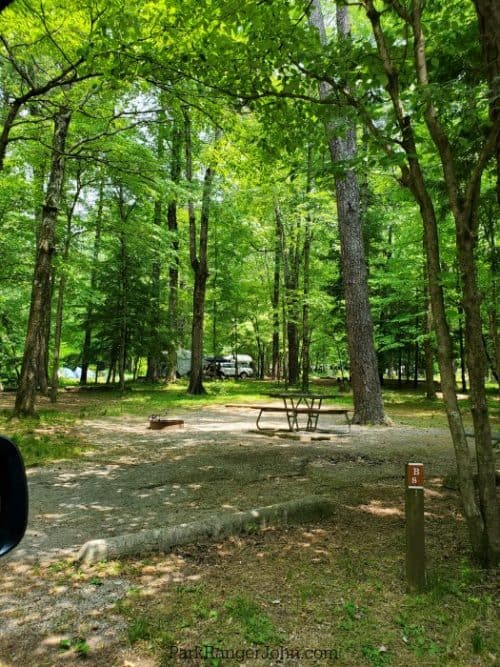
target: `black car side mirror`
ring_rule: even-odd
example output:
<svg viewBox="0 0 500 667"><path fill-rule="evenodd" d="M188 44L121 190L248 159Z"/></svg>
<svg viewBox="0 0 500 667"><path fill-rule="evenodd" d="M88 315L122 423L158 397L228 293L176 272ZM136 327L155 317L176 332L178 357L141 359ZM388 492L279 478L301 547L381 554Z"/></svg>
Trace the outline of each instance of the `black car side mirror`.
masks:
<svg viewBox="0 0 500 667"><path fill-rule="evenodd" d="M17 546L24 535L27 526L28 510L28 493L27 482L23 460L19 451L15 444L7 438L0 436L0 556L4 555Z"/></svg>

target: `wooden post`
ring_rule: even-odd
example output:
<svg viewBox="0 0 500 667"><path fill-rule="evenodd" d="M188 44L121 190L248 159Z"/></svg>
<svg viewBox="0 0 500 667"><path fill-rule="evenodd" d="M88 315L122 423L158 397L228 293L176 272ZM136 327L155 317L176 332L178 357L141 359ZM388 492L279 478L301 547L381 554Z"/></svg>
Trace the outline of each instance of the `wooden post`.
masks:
<svg viewBox="0 0 500 667"><path fill-rule="evenodd" d="M409 593L419 592L425 589L426 581L425 550L424 523L424 467L422 463L409 463L406 465L405 486L406 543L406 565L407 589Z"/></svg>

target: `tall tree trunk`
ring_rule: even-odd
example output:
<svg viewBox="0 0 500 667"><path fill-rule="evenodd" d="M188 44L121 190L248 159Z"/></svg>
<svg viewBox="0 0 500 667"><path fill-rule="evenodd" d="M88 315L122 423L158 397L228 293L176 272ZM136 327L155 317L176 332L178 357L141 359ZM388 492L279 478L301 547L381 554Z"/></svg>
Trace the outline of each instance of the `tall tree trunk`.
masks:
<svg viewBox="0 0 500 667"><path fill-rule="evenodd" d="M310 350L310 345L311 335L309 319L309 304L310 278L310 262L311 240L311 222L308 216L306 222L304 249L303 303L302 320L302 391L307 392L309 389Z"/></svg>
<svg viewBox="0 0 500 667"><path fill-rule="evenodd" d="M438 357L443 395L455 452L461 496L474 555L485 564L493 564L498 560L499 548L498 514L495 495L495 477L488 417L484 392L484 347L477 345L478 325L480 335L479 300L475 284L476 277L473 253L474 247L470 216L465 216L462 206L458 204L458 188L451 148L440 124L427 87L427 72L424 43L420 20L421 2L417 0L413 3L411 13L404 12L403 17L410 25L413 35L416 74L426 103L425 120L442 162L444 177L451 208L455 218L457 232L456 243L464 298L466 349L471 395L472 412L475 430L480 500L477 504L473 481L470 454L455 390L455 380L452 361L452 348L440 277L439 241L434 207L426 185L420 163L411 119L405 112L401 98L399 72L391 56L387 41L381 25L380 16L372 0L363 0L386 75L386 88L390 96L401 135L401 145L406 154L407 167L402 168L402 181L409 186L419 206L423 223L430 297L438 343ZM488 153L495 144L497 128L493 127L484 144L466 187L467 195L462 203L472 213L478 197L481 177Z"/></svg>
<svg viewBox="0 0 500 667"><path fill-rule="evenodd" d="M52 374L51 384L49 396L52 403L57 402L58 391L59 387L59 372L60 349L62 333L62 329L64 302L64 295L66 283L66 277L64 273L65 267L61 268L63 272L59 279L57 291L57 300L55 326L54 337L54 342Z"/></svg>
<svg viewBox="0 0 500 667"><path fill-rule="evenodd" d="M72 224L74 212L81 192L80 174L78 174L76 181L76 188L71 205L67 211L67 217L66 232L63 246L62 261L59 280L57 288L57 300L54 339L52 375L50 393L50 399L52 403L56 403L58 394L59 382L59 369L60 349L62 333L65 291L66 285L66 277L67 265L72 237Z"/></svg>
<svg viewBox="0 0 500 667"><path fill-rule="evenodd" d="M459 348L460 364L461 386L461 390L463 393L467 393L466 370L465 350L464 343L464 334L462 318L463 318L463 311L461 307L459 307L459 319L458 330Z"/></svg>
<svg viewBox="0 0 500 667"><path fill-rule="evenodd" d="M205 393L202 380L203 360L204 316L205 306L206 286L209 274L208 269L208 228L213 176L213 169L209 166L205 171L200 218L199 235L197 240L196 218L193 201L188 201L189 234L190 242L190 261L194 276L192 325L191 346L191 371L188 389L188 393L194 395ZM185 117L186 176L189 183L193 181L192 162L191 123L187 110Z"/></svg>
<svg viewBox="0 0 500 667"><path fill-rule="evenodd" d="M465 316L465 351L469 381L471 410L474 427L478 473L478 481L481 512L484 519L484 530L482 535L480 560L486 565L496 566L500 558L500 525L496 489L496 473L492 442L485 383L486 371L486 358L482 335L482 324L480 310L481 301L477 278L474 250L476 234L470 220L465 216L457 218L457 242L463 292L463 305Z"/></svg>
<svg viewBox="0 0 500 667"><path fill-rule="evenodd" d="M213 232L213 262L212 285L213 296L212 301L212 341L211 348L213 358L217 357L219 353L219 337L218 333L219 321L219 311L218 307L219 299L218 295L219 273L219 245L217 235L217 225L214 225Z"/></svg>
<svg viewBox="0 0 500 667"><path fill-rule="evenodd" d="M256 365L255 370L255 377L259 379L264 379L264 371L263 373L264 366L265 346L260 334L259 322L258 318L254 315L250 315L250 316L255 334L255 338L257 353Z"/></svg>
<svg viewBox="0 0 500 667"><path fill-rule="evenodd" d="M93 295L97 287L98 269L99 254L100 250L102 224L104 201L104 179L100 180L99 193L94 241L92 256L92 262L90 282L90 291ZM88 370L90 362L93 322L94 317L93 300L91 295L87 305L86 315L84 325L84 338L81 359L81 369L80 385L86 385L88 377ZM97 381L97 370L96 372L96 383Z"/></svg>
<svg viewBox="0 0 500 667"><path fill-rule="evenodd" d="M287 321L288 315L285 291L284 289L281 298L281 336L282 346L280 363L281 367L281 375L287 385L288 382L288 365L287 334Z"/></svg>
<svg viewBox="0 0 500 667"><path fill-rule="evenodd" d="M292 311L288 318L287 323L288 358L288 384L293 385L297 385L300 379L299 352L299 337L297 313L298 304L295 297L291 302L288 303L289 309Z"/></svg>
<svg viewBox="0 0 500 667"><path fill-rule="evenodd" d="M176 370L177 350L180 338L179 306L178 301L179 279L179 241L176 196L169 201L167 213L167 223L172 251L172 258L170 262L169 269L168 316L167 375L167 381L173 382L176 378ZM171 181L176 184L180 182L182 165L181 160L182 144L183 140L182 131L178 118L175 117L172 131L171 169L170 174Z"/></svg>
<svg viewBox="0 0 500 667"><path fill-rule="evenodd" d="M485 565L496 566L500 557L500 522L496 491L496 475L485 384L486 360L482 336L482 325L480 308L481 298L477 277L475 254L478 232L477 210L481 186L481 176L489 159L500 146L500 100L496 100L491 110L491 124L475 165L465 183L460 185L455 166L455 157L449 140L428 91L428 78L425 41L421 20L423 0L415 0L412 7L411 22L414 43L415 67L419 84L426 100L424 115L426 125L439 154L450 206L455 222L456 244L463 298L462 304L465 316L465 350L470 389L471 410L474 427L481 515L484 523L480 542L476 545L480 550L480 558ZM498 9L494 14L495 37L500 39L500 13ZM490 46L485 34L481 32L484 51ZM500 41L496 41L497 65L500 60L499 49ZM500 85L497 81L496 91L500 93ZM500 74L497 66L496 75Z"/></svg>
<svg viewBox="0 0 500 667"><path fill-rule="evenodd" d="M493 356L489 358L490 360L490 368L495 379L500 389L500 336L498 330L498 317L496 307L491 307L488 312L489 334L492 346ZM485 349L487 350L485 341Z"/></svg>
<svg viewBox="0 0 500 667"><path fill-rule="evenodd" d="M159 378L162 359L161 320L161 257L159 244L154 251L151 273L151 290L149 306L150 311L148 336L149 340L148 348L146 377L149 382L157 382ZM166 113L162 108L158 114L158 119L156 143L156 153L159 163L162 164L165 155L164 136L164 125L166 121ZM158 237L162 235L161 231L163 224L163 201L158 197L154 202L153 223L156 228Z"/></svg>
<svg viewBox="0 0 500 667"><path fill-rule="evenodd" d="M208 277L207 248L209 213L210 198L213 174L210 166L205 173L202 207L200 223L199 254L196 258L193 254L191 264L195 280L193 298L192 340L191 351L191 372L188 393L195 395L205 392L202 381L203 355L204 313L207 281Z"/></svg>
<svg viewBox="0 0 500 667"><path fill-rule="evenodd" d="M43 315L43 321L39 329L39 361L37 365L37 371L35 383L40 393L45 396L49 396L49 350L52 315L52 308L47 308ZM55 276L54 268L52 265L51 269L49 283L49 292L48 303L53 304L53 299Z"/></svg>
<svg viewBox="0 0 500 667"><path fill-rule="evenodd" d="M286 234L280 207L275 205L276 227L280 235L280 255L282 260L284 283L284 293L286 313L286 321L287 359L287 378L288 384L294 385L298 384L300 378L299 353L299 333L298 329L299 317L299 305L298 296L300 257L299 244L299 228L295 229Z"/></svg>
<svg viewBox="0 0 500 667"><path fill-rule="evenodd" d="M492 211L490 215L487 216L485 224L485 231L489 252L489 269L491 285L490 304L488 308L488 327L490 343L490 353L485 342L485 348L492 373L500 388L500 337L498 327L498 281L500 273L499 268L500 249L497 245L497 239L498 221L496 218L496 211Z"/></svg>
<svg viewBox="0 0 500 667"><path fill-rule="evenodd" d="M353 422L360 423L386 423L374 344L373 324L371 316L360 210L360 200L357 176L353 167L346 166L343 174L336 176L335 181L338 219L341 250L341 260L346 309L346 327L354 405ZM339 129L330 121L326 123L328 144L332 161L335 166L352 164L356 156L356 129L354 123L346 117ZM318 31L321 43L326 47L328 43L325 29L320 0L312 0L312 10L309 20ZM337 30L340 37L345 40L349 40L350 30L348 10L347 6L337 6ZM325 100L330 98L331 88L328 83L320 83L320 97Z"/></svg>
<svg viewBox="0 0 500 667"><path fill-rule="evenodd" d="M417 340L414 346L414 374L413 385L416 390L418 387L419 365L420 365L420 350L419 345Z"/></svg>
<svg viewBox="0 0 500 667"><path fill-rule="evenodd" d="M441 388L457 463L457 471L464 510L474 551L478 556L481 552L482 537L484 526L481 514L477 504L471 470L471 459L456 393L453 363L452 341L447 320L441 281L441 267L437 224L433 206L427 192L419 164L412 156L410 187L419 205L424 226L429 292L437 343L438 361L441 380Z"/></svg>
<svg viewBox="0 0 500 667"><path fill-rule="evenodd" d="M114 346L110 353L109 367L106 379L106 386L115 381L114 380L116 369L116 364L117 352Z"/></svg>
<svg viewBox="0 0 500 667"><path fill-rule="evenodd" d="M161 324L161 290L160 286L161 270L161 260L158 246L155 250L155 255L152 263L151 276L151 283L149 307L150 311L149 326L148 336L149 340L147 359L146 379L150 382L157 382L160 374L161 356L161 334L160 330ZM162 223L162 216L163 208L161 200L156 200L154 204L153 223L157 229L157 233L160 234Z"/></svg>
<svg viewBox="0 0 500 667"><path fill-rule="evenodd" d="M124 189L120 184L118 191L117 202L121 225L119 233L119 273L120 277L119 296L119 319L120 317L117 357L119 380L119 386L122 393L125 391L125 376L129 338L129 293L130 289L129 280L129 253L124 228L137 202L126 204Z"/></svg>
<svg viewBox="0 0 500 667"><path fill-rule="evenodd" d="M407 346L406 349L406 358L405 377L406 375L405 381L406 385L410 385L411 369L411 351L409 346Z"/></svg>
<svg viewBox="0 0 500 667"><path fill-rule="evenodd" d="M437 398L434 380L434 356L431 339L432 326L429 320L432 316L429 306L425 314L424 331L424 352L425 374L425 378L426 398L429 400L434 400Z"/></svg>
<svg viewBox="0 0 500 667"><path fill-rule="evenodd" d="M43 219L38 241L31 298L31 303L18 392L16 396L15 411L17 415L33 415L35 411L36 381L43 358L44 351L47 347L46 340L45 312L51 309L51 292L52 262L55 251L55 230L63 188L65 166L64 151L71 115L67 109L61 108L55 116L50 175L43 210Z"/></svg>
<svg viewBox="0 0 500 667"><path fill-rule="evenodd" d="M310 259L312 240L312 231L311 218L309 213L307 213L305 223L303 253L303 297L302 320L302 384L301 388L303 392L309 391L310 350L310 342L311 334L310 330L309 313L310 270ZM309 144L307 152L307 175L306 194L310 193L312 185L312 148Z"/></svg>
<svg viewBox="0 0 500 667"><path fill-rule="evenodd" d="M281 239L282 235L281 224L281 217L275 206L275 219L276 223L275 228L274 265L273 282L272 307L272 380L280 379L280 279L280 268L282 264L282 250Z"/></svg>
<svg viewBox="0 0 500 667"><path fill-rule="evenodd" d="M127 351L128 329L128 265L127 251L124 233L120 231L120 275L120 318L118 358L118 370L120 391L124 393L125 387L125 372Z"/></svg>
<svg viewBox="0 0 500 667"><path fill-rule="evenodd" d="M134 383L137 380L138 376L139 369L141 361L141 356L137 355L134 360L133 367L133 379Z"/></svg>
<svg viewBox="0 0 500 667"><path fill-rule="evenodd" d="M40 343L40 352L35 381L36 386L42 395L48 395L49 381L49 351L52 309L48 308L43 315L44 320L39 329ZM41 232L42 234L45 194L44 196L45 164L39 164L34 167L35 210L35 218L37 222L36 239L36 247L38 247ZM52 303L53 296L54 274L53 268L51 268L50 283L50 302Z"/></svg>

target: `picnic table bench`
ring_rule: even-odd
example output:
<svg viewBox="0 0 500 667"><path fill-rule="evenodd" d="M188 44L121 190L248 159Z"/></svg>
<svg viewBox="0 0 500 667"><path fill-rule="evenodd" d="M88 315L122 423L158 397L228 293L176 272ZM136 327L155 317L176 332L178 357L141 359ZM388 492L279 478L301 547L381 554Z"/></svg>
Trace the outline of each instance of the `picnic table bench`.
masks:
<svg viewBox="0 0 500 667"><path fill-rule="evenodd" d="M344 415L350 431L351 425L351 421L349 415L350 410L345 408L313 406L315 407L304 405L293 405L287 404L282 406L276 405L259 405L237 404L231 404L226 407L247 408L253 410L258 410L258 415L256 421L256 428L261 431L266 430L261 424L261 419L264 414L269 413L277 413L286 414L289 431L299 431L300 427L298 419L299 415L303 415L307 417L305 431L313 431L317 430L320 415Z"/></svg>

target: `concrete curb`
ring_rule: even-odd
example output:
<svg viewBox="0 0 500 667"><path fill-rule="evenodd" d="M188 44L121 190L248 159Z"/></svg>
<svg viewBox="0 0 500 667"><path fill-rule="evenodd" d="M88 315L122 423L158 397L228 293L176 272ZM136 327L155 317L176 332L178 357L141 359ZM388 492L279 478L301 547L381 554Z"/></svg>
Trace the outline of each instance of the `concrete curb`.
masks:
<svg viewBox="0 0 500 667"><path fill-rule="evenodd" d="M155 552L167 552L175 547L187 544L220 539L228 536L247 533L262 529L269 525L306 522L321 519L332 515L336 506L331 501L323 497L309 496L300 499L237 513L213 515L204 520L165 528L146 530L107 538L88 541L81 548L75 560L86 564Z"/></svg>

